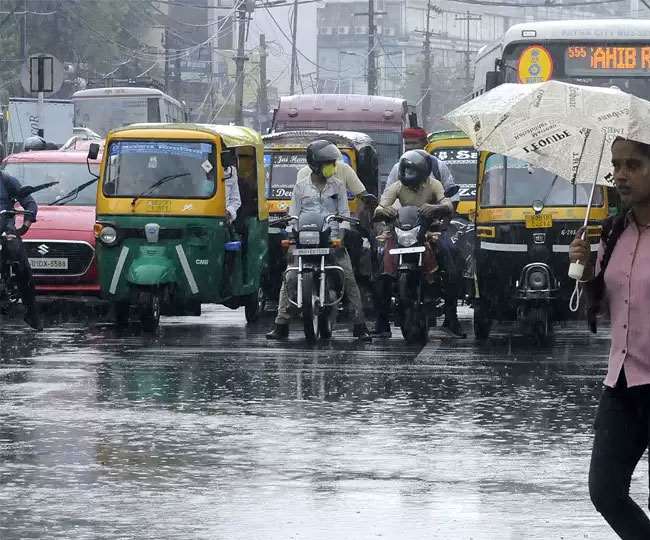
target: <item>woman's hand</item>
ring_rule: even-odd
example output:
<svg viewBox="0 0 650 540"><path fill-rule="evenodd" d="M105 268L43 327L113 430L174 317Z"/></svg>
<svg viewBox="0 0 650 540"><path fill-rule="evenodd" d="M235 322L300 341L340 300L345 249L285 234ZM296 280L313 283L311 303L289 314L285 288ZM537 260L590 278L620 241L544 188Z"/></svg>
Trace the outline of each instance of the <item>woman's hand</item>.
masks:
<svg viewBox="0 0 650 540"><path fill-rule="evenodd" d="M571 243L569 249L569 259L571 263L579 262L585 266L583 277L584 280L589 280L593 278L594 271L592 262L591 261L591 246L589 242L582 237L585 231L585 227L583 227L577 231L575 239Z"/></svg>

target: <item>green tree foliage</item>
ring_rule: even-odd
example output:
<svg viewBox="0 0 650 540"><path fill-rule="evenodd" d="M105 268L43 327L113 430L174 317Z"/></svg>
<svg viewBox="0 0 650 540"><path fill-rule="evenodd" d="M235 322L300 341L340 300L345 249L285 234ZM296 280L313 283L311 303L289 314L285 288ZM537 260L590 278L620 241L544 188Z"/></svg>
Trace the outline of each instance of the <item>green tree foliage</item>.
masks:
<svg viewBox="0 0 650 540"><path fill-rule="evenodd" d="M64 62L75 66L77 75L86 79L102 77L121 67L113 74L117 77L133 77L146 70L158 60L160 66L147 74L160 76L163 57L154 55L161 52L161 43L156 41L155 27L160 26L159 15L146 0L0 0L0 26L0 73L2 77L0 84L7 91L19 92L20 85L16 83L23 58L33 53L51 53Z"/></svg>

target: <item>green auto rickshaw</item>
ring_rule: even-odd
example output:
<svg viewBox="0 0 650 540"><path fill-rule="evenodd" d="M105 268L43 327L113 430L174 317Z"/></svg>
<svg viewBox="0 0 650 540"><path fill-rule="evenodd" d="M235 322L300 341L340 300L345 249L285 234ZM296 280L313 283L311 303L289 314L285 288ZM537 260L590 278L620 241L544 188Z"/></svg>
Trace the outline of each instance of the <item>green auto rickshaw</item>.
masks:
<svg viewBox="0 0 650 540"><path fill-rule="evenodd" d="M151 331L158 326L160 315L200 315L202 303L222 304L230 308L244 307L249 323L257 318L261 299L260 279L266 258L268 213L264 187L264 151L260 135L246 127L185 124L138 124L111 132L106 141L97 192L96 247L102 294L113 304L118 324L126 323L133 311L137 312L144 328ZM239 187L241 205L232 223L226 211L228 192ZM94 144L88 152L91 159L99 149Z"/></svg>

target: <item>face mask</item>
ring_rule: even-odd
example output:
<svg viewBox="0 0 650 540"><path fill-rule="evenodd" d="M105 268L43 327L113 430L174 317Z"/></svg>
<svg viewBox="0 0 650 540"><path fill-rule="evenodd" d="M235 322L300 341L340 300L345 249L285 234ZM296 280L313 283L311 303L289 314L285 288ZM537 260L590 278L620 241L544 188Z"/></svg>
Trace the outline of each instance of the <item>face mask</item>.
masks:
<svg viewBox="0 0 650 540"><path fill-rule="evenodd" d="M321 166L321 173L324 178L329 178L333 176L336 172L336 165L333 163Z"/></svg>

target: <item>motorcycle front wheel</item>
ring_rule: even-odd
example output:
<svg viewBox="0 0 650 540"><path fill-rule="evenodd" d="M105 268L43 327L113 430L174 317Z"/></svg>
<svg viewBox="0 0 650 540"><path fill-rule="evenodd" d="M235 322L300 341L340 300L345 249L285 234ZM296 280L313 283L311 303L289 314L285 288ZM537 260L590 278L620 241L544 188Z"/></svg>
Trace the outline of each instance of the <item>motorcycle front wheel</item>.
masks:
<svg viewBox="0 0 650 540"><path fill-rule="evenodd" d="M314 342L317 340L319 332L319 300L315 292L313 275L309 273L298 277L302 280L302 315L304 331L307 341Z"/></svg>

